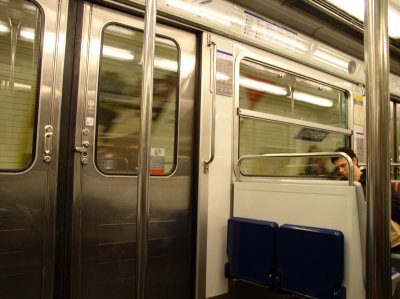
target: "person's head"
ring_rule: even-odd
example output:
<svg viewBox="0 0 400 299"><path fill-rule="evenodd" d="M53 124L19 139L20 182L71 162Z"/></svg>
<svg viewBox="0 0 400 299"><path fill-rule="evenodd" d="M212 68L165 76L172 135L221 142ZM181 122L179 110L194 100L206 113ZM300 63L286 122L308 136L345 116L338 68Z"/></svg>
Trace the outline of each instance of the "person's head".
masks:
<svg viewBox="0 0 400 299"><path fill-rule="evenodd" d="M349 166L347 160L343 157L332 157L331 160L332 162L339 171L342 176L347 178L349 174ZM358 180L359 175L358 159L356 155L352 149L347 147L340 147L335 150L335 152L343 152L345 153L351 158L355 172L355 176L357 176L356 180Z"/></svg>

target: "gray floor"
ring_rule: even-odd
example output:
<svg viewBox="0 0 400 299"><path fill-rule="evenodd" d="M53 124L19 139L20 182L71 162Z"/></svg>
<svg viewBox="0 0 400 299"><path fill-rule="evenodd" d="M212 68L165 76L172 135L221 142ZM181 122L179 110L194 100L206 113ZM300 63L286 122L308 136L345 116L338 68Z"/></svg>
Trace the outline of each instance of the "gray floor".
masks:
<svg viewBox="0 0 400 299"><path fill-rule="evenodd" d="M301 298L303 297L298 297L294 295L281 292L275 292L271 291L266 288L259 286L242 282L238 282L233 286L228 294L220 295L211 299L294 299Z"/></svg>

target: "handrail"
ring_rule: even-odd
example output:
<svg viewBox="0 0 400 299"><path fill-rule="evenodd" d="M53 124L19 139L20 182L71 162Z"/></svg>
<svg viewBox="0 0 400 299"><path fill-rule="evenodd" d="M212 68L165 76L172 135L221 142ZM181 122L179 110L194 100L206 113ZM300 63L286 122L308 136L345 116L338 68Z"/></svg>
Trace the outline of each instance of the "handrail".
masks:
<svg viewBox="0 0 400 299"><path fill-rule="evenodd" d="M314 152L312 153L292 153L272 154L250 155L245 155L239 158L236 169L237 179L239 181L241 176L240 167L244 160L257 160L267 158L280 158L289 157L287 158L296 157L340 157L345 158L348 163L349 167L349 177L348 175L349 186L354 186L354 168L352 160L349 155L343 152Z"/></svg>
<svg viewBox="0 0 400 299"><path fill-rule="evenodd" d="M367 222L366 295L366 299L391 298L391 294L390 231L390 191L388 187L390 183L390 127L389 118L390 106L389 79L390 65L389 61L388 10L388 0L365 0L364 37L365 76L367 108L366 112L367 152L368 173L366 182Z"/></svg>
<svg viewBox="0 0 400 299"><path fill-rule="evenodd" d="M146 0L145 7L145 19L143 41L143 62L142 67L143 75L141 84L142 90L140 109L139 149L138 161L139 169L138 173L137 194L136 245L137 243L136 262L136 299L145 299L146 277L148 253L148 230L149 208L150 163L151 129L152 119L154 66L155 44L157 8L157 0Z"/></svg>
<svg viewBox="0 0 400 299"><path fill-rule="evenodd" d="M215 155L215 133L216 101L216 64L217 48L215 42L209 40L208 45L208 46L212 47L212 53L213 57L212 62L212 114L211 135L211 151L209 159L205 160L204 163L204 172L206 175L209 171L209 165L213 162Z"/></svg>
<svg viewBox="0 0 400 299"><path fill-rule="evenodd" d="M400 162L391 162L390 165L392 167L398 167L400 166ZM362 166L367 167L367 163L359 163L359 166Z"/></svg>

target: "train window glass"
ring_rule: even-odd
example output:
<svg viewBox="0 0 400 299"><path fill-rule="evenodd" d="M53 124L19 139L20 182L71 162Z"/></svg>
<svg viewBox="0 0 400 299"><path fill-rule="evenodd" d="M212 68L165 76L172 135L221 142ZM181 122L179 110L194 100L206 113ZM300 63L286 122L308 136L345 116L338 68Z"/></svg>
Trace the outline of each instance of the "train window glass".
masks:
<svg viewBox="0 0 400 299"><path fill-rule="evenodd" d="M394 138L392 138L393 142L393 149L392 147L393 153L393 162L398 163L400 162L400 106L398 102L391 102L394 106L393 110L395 113L395 119L394 128L392 128L392 130ZM399 179L400 177L400 167L398 166L397 166L392 169L396 170L394 171L395 179Z"/></svg>
<svg viewBox="0 0 400 299"><path fill-rule="evenodd" d="M100 67L97 121L96 156L96 165L104 174L137 174L137 169L139 142L140 108L142 72L142 50L143 32L119 26L114 24L106 27L103 34L102 47L102 53ZM151 145L152 149L150 173L161 175L171 173L175 165L176 137L177 92L179 51L176 43L169 39L157 37L155 46L152 133Z"/></svg>
<svg viewBox="0 0 400 299"><path fill-rule="evenodd" d="M395 136L395 132L394 127L395 129L394 118L395 117L394 110L394 105L393 101L390 101L390 108L389 112L390 118L390 136L389 140L390 144L389 151L390 149L390 158L392 162L396 161L394 155L395 153L394 148Z"/></svg>
<svg viewBox="0 0 400 299"><path fill-rule="evenodd" d="M34 144L36 113L38 73L41 27L42 19L41 12L31 1L16 0L0 3L0 169L4 171L20 171L27 168L32 163L34 154Z"/></svg>
<svg viewBox="0 0 400 299"><path fill-rule="evenodd" d="M239 105L241 109L245 109L297 119L304 120L321 124L342 128L347 128L347 117L346 113L347 101L347 94L343 91L322 83L311 80L263 65L259 63L244 59L240 65L239 93Z"/></svg>
<svg viewBox="0 0 400 299"><path fill-rule="evenodd" d="M249 118L247 117L240 117L240 134L239 156L250 155L284 153L331 151L340 146L349 146L349 138L341 133L321 131L293 124L287 124ZM334 167L327 158L321 158L317 159L309 158L287 158L275 159L251 160L246 161L241 168L242 174L277 176L316 175L323 175L330 176L334 174Z"/></svg>

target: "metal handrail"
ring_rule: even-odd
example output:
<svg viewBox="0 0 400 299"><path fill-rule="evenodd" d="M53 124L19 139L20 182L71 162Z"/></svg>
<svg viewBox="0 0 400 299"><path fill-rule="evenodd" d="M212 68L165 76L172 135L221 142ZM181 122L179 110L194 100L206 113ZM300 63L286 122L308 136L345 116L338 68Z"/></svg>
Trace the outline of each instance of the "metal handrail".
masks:
<svg viewBox="0 0 400 299"><path fill-rule="evenodd" d="M212 62L212 114L211 135L211 150L210 157L206 160L204 162L204 172L206 175L209 171L209 165L213 162L215 155L215 129L216 107L216 64L217 48L215 42L211 41L209 41L208 46L212 47L212 53L213 57Z"/></svg>
<svg viewBox="0 0 400 299"><path fill-rule="evenodd" d="M277 158L308 157L338 157L345 158L348 163L349 167L349 177L348 175L349 186L354 186L354 168L352 160L349 155L343 152L315 152L311 153L292 153L272 154L250 155L245 155L239 158L237 165L236 171L238 182L241 176L240 167L244 160L256 160L268 158Z"/></svg>
<svg viewBox="0 0 400 299"><path fill-rule="evenodd" d="M145 19L143 41L143 65L142 63L143 76L141 85L142 89L142 95L140 109L141 116L140 118L138 163L139 167L137 189L137 197L136 242L137 246L136 259L136 269L137 273L136 280L136 299L145 299L146 277L148 253L148 230L149 208L149 188L150 182L149 178L150 160L151 133L153 93L154 67L155 45L156 26L157 4L157 0L146 0L145 7Z"/></svg>
<svg viewBox="0 0 400 299"><path fill-rule="evenodd" d="M390 165L392 167L398 167L400 166L400 162L391 162ZM359 166L362 166L367 167L367 163L359 163Z"/></svg>

